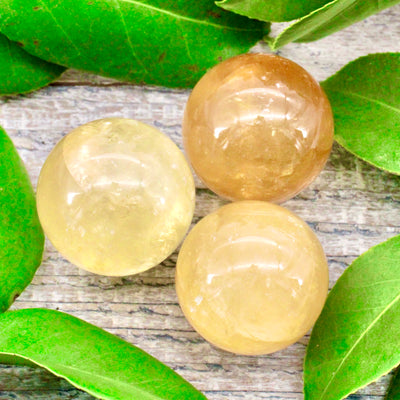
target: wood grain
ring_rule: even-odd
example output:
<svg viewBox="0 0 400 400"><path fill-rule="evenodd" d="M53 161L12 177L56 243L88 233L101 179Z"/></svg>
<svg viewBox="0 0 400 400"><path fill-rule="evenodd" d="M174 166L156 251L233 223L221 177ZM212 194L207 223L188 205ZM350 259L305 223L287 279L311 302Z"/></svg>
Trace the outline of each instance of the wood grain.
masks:
<svg viewBox="0 0 400 400"><path fill-rule="evenodd" d="M65 260L47 243L44 261L32 283L11 308L45 307L65 311L95 324L142 348L170 366L204 392L210 400L240 400L302 399L302 364L308 336L289 348L271 355L259 357L236 356L214 348L198 336L186 321L178 305L174 287L174 270L176 253L158 267L139 275L123 278L100 277L79 270ZM60 138L76 126L95 119L113 116L129 117L154 125L167 134L181 147L181 119L189 91L134 86L70 69L51 87L28 95L0 99L0 123L11 136L25 162L34 185L47 154ZM354 259L372 246L400 233L400 177L384 173L355 158L336 145L326 168L312 185L285 205L308 222L321 240L329 261L331 286ZM278 53L301 64L319 80L325 79L353 59L372 52L399 51L400 25L400 5L320 41L308 44L290 44ZM51 399L74 399L85 400L93 398L41 369L0 365L0 400ZM225 203L196 180L197 190L197 203L194 222ZM387 376L365 388L351 398L363 400L383 399L389 378ZM260 44L253 51L269 52L265 45ZM278 24L274 29L281 29L284 24Z"/></svg>

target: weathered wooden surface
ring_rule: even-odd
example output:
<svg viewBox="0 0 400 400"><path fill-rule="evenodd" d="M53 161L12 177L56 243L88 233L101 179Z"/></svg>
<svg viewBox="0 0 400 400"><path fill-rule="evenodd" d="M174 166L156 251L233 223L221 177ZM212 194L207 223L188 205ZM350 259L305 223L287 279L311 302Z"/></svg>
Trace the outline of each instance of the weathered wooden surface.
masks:
<svg viewBox="0 0 400 400"><path fill-rule="evenodd" d="M44 307L58 309L82 318L124 338L150 353L173 368L206 394L210 400L231 400L302 399L302 363L308 337L287 349L268 356L258 357L237 356L216 349L200 338L186 322L178 305L174 289L174 268L175 254L162 265L140 275L124 278L109 278L92 275L78 269L64 260L48 243L43 263L32 283L16 302L12 308ZM131 117L156 126L171 137L181 147L181 119L188 92L156 88L136 87L111 80L74 71L67 71L59 81L50 87L29 95L0 100L0 123L11 136L26 164L34 184L46 156L59 139L74 127L94 119L113 116ZM327 167L312 185L298 196L284 204L310 224L320 239L329 259L331 286L350 262L367 249L400 232L400 178L380 171L355 158L336 145ZM280 54L299 62L318 79L323 80L353 59L373 52L400 51L400 6L396 6L384 12L321 41L309 44L292 44L281 50ZM0 400L49 399L73 399L86 400L92 397L42 370L23 367L0 366ZM205 188L197 180L198 191L195 221L225 203ZM385 377L362 390L352 398L368 400L383 398L389 377ZM265 46L257 45L256 50L268 51Z"/></svg>

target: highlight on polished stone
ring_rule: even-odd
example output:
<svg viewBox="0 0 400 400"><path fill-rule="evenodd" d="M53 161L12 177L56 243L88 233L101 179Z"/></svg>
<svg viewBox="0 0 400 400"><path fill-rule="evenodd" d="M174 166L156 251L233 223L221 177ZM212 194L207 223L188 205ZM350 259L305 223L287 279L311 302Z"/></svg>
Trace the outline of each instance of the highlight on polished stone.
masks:
<svg viewBox="0 0 400 400"><path fill-rule="evenodd" d="M282 202L294 196L311 183L323 168L329 156L333 141L333 118L329 101L317 81L299 65L280 56L263 54L245 54L227 60L214 67L201 78L190 95L185 111L183 123L183 134L185 150L196 173L209 188L218 194L231 200L259 200Z"/></svg>
<svg viewBox="0 0 400 400"><path fill-rule="evenodd" d="M312 327L322 310L328 291L328 266L322 247L316 236L306 223L291 212L275 204L259 201L242 201L229 204L202 219L192 230L186 238L179 253L176 272L176 290L183 313L197 332L207 340L219 348L235 353L247 355L259 355L271 353L284 348L297 341Z"/></svg>
<svg viewBox="0 0 400 400"><path fill-rule="evenodd" d="M102 275L121 276L142 272L160 263L174 251L185 235L193 217L195 192L193 176L183 154L169 138L153 127L134 120L119 118L109 118L91 122L75 129L58 143L47 158L40 174L37 191L37 205L39 217L45 232L57 250L73 263L88 271Z"/></svg>

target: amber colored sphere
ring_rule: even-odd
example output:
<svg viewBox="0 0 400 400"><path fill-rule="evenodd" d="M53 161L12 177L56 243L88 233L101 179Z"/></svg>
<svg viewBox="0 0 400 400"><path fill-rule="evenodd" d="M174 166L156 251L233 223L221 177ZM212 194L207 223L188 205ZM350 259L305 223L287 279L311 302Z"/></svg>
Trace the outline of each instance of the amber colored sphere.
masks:
<svg viewBox="0 0 400 400"><path fill-rule="evenodd" d="M333 117L329 102L321 87L308 72L294 62L278 56L262 54L245 54L227 60L214 67L201 78L190 95L185 111L183 123L183 134L185 150L196 173L209 188L221 196L233 200L258 200L281 202L291 198L311 183L323 168L329 156L333 141Z"/></svg>
<svg viewBox="0 0 400 400"><path fill-rule="evenodd" d="M258 201L242 201L227 205L202 219L192 230L184 241L178 257L176 275L176 288L180 305L187 319L200 335L219 348L235 353L247 355L267 354L284 348L300 339L315 323L323 307L328 291L328 268L323 249L316 236L306 223L291 212L275 204Z"/></svg>
<svg viewBox="0 0 400 400"><path fill-rule="evenodd" d="M194 211L195 191L192 173L182 153L170 139L155 128L134 120L119 118L109 118L88 123L75 129L58 143L48 157L41 171L37 191L37 205L39 217L44 230L52 244L71 262L88 271L102 275L121 276L138 273L157 265L171 254L179 244L189 228Z"/></svg>

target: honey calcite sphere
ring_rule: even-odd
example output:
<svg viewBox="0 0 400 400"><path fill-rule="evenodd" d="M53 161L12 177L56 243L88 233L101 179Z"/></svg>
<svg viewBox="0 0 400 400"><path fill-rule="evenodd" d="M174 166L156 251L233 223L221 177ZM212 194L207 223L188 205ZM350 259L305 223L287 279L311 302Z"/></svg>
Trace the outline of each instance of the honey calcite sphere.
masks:
<svg viewBox="0 0 400 400"><path fill-rule="evenodd" d="M45 232L52 243L69 261L86 270L102 275L121 276L139 273L156 265L169 256L177 247L189 228L194 211L195 189L191 171L182 153L170 139L153 127L130 119L110 118L91 122L75 129L60 141L49 155L40 174L37 191L37 205L39 217Z"/></svg>
<svg viewBox="0 0 400 400"><path fill-rule="evenodd" d="M211 190L224 197L233 200L260 200L280 202L291 198L312 182L324 166L329 156L333 141L333 118L331 108L327 98L320 86L303 68L291 61L275 55L257 54L245 54L227 60L212 68L196 85L189 98L185 111L183 125L183 133L185 150L196 173Z"/></svg>
<svg viewBox="0 0 400 400"><path fill-rule="evenodd" d="M295 342L311 328L322 310L328 292L328 270L327 263L321 244L308 225L291 212L277 205L259 201L242 201L227 205L202 219L193 229L184 241L178 257L176 275L176 289L181 307L186 317L199 334L216 346L230 352L247 355L261 355L279 350Z"/></svg>

